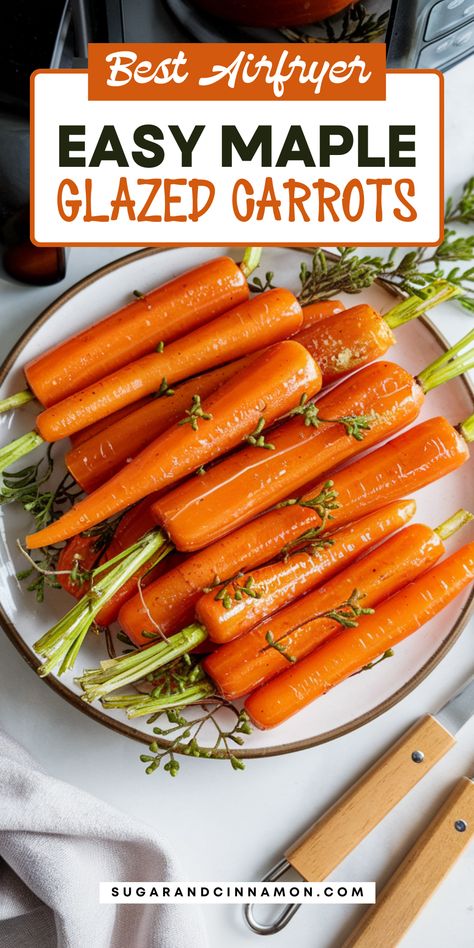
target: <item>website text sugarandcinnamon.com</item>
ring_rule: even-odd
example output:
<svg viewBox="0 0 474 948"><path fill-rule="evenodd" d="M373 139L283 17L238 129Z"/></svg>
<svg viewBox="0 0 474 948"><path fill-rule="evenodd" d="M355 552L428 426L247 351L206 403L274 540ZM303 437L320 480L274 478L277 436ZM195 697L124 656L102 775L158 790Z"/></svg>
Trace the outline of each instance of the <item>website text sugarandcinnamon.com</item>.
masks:
<svg viewBox="0 0 474 948"><path fill-rule="evenodd" d="M300 904L374 904L376 895L375 883L367 881L345 882L334 881L313 883L307 882L269 882L100 882L99 900L101 904L122 903L164 903L245 904L251 901L257 904L277 904L281 903Z"/></svg>

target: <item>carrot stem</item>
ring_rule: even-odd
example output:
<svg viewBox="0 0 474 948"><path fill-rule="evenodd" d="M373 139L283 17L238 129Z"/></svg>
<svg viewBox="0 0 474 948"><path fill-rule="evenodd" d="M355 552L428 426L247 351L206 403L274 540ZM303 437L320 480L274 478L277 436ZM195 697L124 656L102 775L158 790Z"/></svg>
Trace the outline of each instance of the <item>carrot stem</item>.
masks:
<svg viewBox="0 0 474 948"><path fill-rule="evenodd" d="M34 431L30 431L16 439L0 449L0 472L2 472L12 464L35 449L37 447L44 443L44 439L39 434Z"/></svg>
<svg viewBox="0 0 474 948"><path fill-rule="evenodd" d="M127 712L127 717L132 718L196 704L216 695L216 691L215 686L208 680L206 680L173 696L165 696L157 698L150 697L143 700L143 702L132 707Z"/></svg>
<svg viewBox="0 0 474 948"><path fill-rule="evenodd" d="M76 680L84 690L83 700L90 702L96 699L101 698L111 691L139 680L167 664L187 653L207 638L207 632L203 625L194 623L166 639L162 639L154 644L135 652L102 662L100 668L85 671L83 675Z"/></svg>
<svg viewBox="0 0 474 948"><path fill-rule="evenodd" d="M38 674L43 678L59 665L59 674L72 668L83 641L100 610L135 573L142 566L153 559L153 566L165 557L173 548L161 531L157 530L148 533L127 551L128 555L115 558L116 564L101 578L95 580L102 571L102 566L92 572L92 582L89 590L64 617L34 644L34 650L47 659L38 669Z"/></svg>
<svg viewBox="0 0 474 948"><path fill-rule="evenodd" d="M457 429L467 443L474 442L474 413L464 421L458 425Z"/></svg>
<svg viewBox="0 0 474 948"><path fill-rule="evenodd" d="M474 520L473 514L462 508L434 529L435 531L443 541L449 538L466 524L469 522Z"/></svg>
<svg viewBox="0 0 474 948"><path fill-rule="evenodd" d="M435 360L416 376L425 394L430 391L474 367L474 347L464 352L467 346L474 342L474 330L471 330L457 343Z"/></svg>
<svg viewBox="0 0 474 948"><path fill-rule="evenodd" d="M254 270L258 268L261 259L262 251L262 247L246 247L242 260L239 265L241 271L247 280Z"/></svg>
<svg viewBox="0 0 474 948"><path fill-rule="evenodd" d="M459 288L444 280L436 280L427 287L419 290L417 294L409 297L398 304L387 313L384 318L390 328L394 329L420 316L429 309L459 294Z"/></svg>
<svg viewBox="0 0 474 948"><path fill-rule="evenodd" d="M4 399L0 400L0 413L4 413L12 409L23 406L33 400L35 397L31 391L27 389L19 392Z"/></svg>

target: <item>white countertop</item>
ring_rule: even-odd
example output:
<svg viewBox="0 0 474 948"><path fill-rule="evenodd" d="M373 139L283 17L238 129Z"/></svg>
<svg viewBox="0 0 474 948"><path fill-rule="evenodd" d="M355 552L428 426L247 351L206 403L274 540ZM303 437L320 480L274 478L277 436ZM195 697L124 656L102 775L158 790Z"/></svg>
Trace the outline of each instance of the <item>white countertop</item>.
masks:
<svg viewBox="0 0 474 948"><path fill-rule="evenodd" d="M174 780L162 773L147 777L138 759L140 746L107 730L73 709L33 674L6 638L0 637L0 726L23 744L51 774L84 788L126 812L135 815L163 833L179 855L186 877L198 880L238 880L259 878L281 856L285 848L401 733L421 715L438 707L473 670L473 626L472 622L444 660L416 690L381 718L333 743L293 755L248 762L245 773L234 773L224 761L184 760L181 774ZM474 775L474 720L463 729L457 746L337 870L333 877L342 880L375 879L380 886L390 874L461 774ZM474 923L474 849L471 845L403 941L404 948L447 948L471 948ZM0 280L1 342L2 357L35 316L55 297L86 274L127 252L124 248L75 248L70 252L66 279L57 287L30 288ZM467 104L474 101L474 61L471 57L446 75L446 193L461 185L473 172L474 145ZM277 948L298 944L298 948L339 948L361 910L342 906L302 907L287 930L273 937ZM245 929L239 906L209 906L204 910L211 948L247 948L261 944L258 936ZM450 315L437 321L441 330L453 343L468 330L473 318L452 306Z"/></svg>

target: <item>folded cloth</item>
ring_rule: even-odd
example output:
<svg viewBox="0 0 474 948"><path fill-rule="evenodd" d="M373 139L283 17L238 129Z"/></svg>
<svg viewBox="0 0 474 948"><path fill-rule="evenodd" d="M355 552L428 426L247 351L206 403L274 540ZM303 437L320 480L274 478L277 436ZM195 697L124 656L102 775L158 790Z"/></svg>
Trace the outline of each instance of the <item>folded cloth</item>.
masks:
<svg viewBox="0 0 474 948"><path fill-rule="evenodd" d="M198 910L191 905L99 905L99 881L176 881L181 877L176 863L155 831L75 787L50 777L41 771L25 750L0 732L0 948L205 948L207 942Z"/></svg>

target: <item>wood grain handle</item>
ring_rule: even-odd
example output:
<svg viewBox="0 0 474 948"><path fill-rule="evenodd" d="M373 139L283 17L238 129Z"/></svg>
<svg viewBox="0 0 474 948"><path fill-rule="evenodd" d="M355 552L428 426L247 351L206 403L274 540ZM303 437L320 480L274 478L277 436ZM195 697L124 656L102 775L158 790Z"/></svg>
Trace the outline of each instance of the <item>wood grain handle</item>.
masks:
<svg viewBox="0 0 474 948"><path fill-rule="evenodd" d="M344 943L343 948L395 948L431 896L474 835L474 783L464 776L456 785L454 790L398 868L378 897L377 902L364 916L348 940Z"/></svg>
<svg viewBox="0 0 474 948"><path fill-rule="evenodd" d="M433 716L426 716L420 720L365 773L285 854L287 860L306 881L321 881L345 858L444 755L455 743L455 739Z"/></svg>

